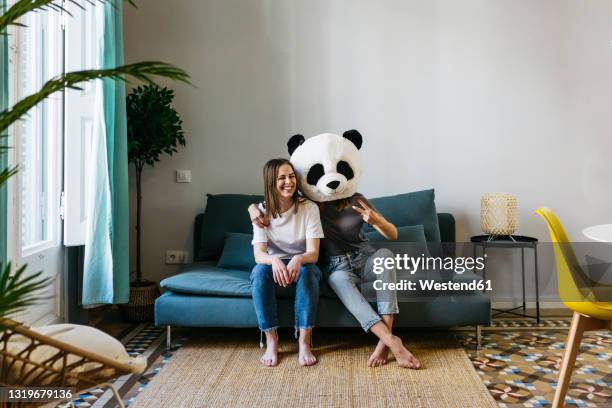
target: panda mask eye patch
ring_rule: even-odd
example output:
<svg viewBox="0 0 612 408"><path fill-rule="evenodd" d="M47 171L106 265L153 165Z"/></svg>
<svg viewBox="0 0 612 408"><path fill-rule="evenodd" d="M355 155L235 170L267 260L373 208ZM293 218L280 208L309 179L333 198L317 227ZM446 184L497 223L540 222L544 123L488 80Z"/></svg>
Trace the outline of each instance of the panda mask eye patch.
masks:
<svg viewBox="0 0 612 408"><path fill-rule="evenodd" d="M341 174L346 177L347 181L353 178L354 177L354 173L351 167L348 162L342 160L338 162L337 167L337 172Z"/></svg>
<svg viewBox="0 0 612 408"><path fill-rule="evenodd" d="M311 185L315 186L320 178L325 174L324 168L322 164L316 164L312 166L308 172L307 177L307 183Z"/></svg>

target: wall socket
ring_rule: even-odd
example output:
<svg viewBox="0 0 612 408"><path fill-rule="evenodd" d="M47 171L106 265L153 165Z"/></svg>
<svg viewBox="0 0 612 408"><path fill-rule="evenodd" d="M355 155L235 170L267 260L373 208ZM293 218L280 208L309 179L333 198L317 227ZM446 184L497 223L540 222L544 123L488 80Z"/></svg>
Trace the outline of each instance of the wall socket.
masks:
<svg viewBox="0 0 612 408"><path fill-rule="evenodd" d="M165 256L165 263L168 265L185 264L187 263L188 251L176 250L167 250Z"/></svg>

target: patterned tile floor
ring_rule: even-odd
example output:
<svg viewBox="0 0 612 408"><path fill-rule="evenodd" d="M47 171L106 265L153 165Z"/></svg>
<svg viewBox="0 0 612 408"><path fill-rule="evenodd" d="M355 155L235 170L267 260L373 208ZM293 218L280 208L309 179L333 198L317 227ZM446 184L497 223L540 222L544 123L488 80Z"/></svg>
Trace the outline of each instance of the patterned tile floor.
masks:
<svg viewBox="0 0 612 408"><path fill-rule="evenodd" d="M481 350L476 350L476 338L467 334L458 334L475 368L485 384L500 406L506 408L531 407L550 407L557 384L558 369L565 346L566 332L542 329L535 331L496 331L488 330L483 333L482 346ZM569 407L612 407L612 335L609 331L589 332L584 336L565 403Z"/></svg>
<svg viewBox="0 0 612 408"><path fill-rule="evenodd" d="M526 407L531 408L550 407L555 390L559 364L564 348L570 318L543 318L538 326L532 318L503 319L497 318L490 327L484 328L481 348L477 350L473 330L457 330L456 335L465 348L477 372L501 408L511 408ZM612 333L604 331L587 333L584 338L566 401L567 407L612 407ZM161 354L123 397L126 406L130 405L138 395L163 368L188 337L184 337L175 341L172 349ZM163 332L149 325L125 345L131 355L143 353ZM76 407L90 407L101 394L100 390L94 390L75 401Z"/></svg>

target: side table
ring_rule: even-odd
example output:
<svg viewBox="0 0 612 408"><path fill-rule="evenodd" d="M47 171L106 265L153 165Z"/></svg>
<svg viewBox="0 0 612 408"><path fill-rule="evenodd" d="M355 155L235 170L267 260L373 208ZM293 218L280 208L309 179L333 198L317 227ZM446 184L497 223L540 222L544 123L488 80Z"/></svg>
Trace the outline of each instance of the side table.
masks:
<svg viewBox="0 0 612 408"><path fill-rule="evenodd" d="M524 255L525 249L533 249L534 253L534 270L535 282L536 304L536 321L539 325L540 320L539 297L538 266L538 253L537 249L538 239L532 237L516 235L510 236L477 235L470 238L471 242L474 246L474 258L477 254L477 247L481 247L484 260L484 266L482 272L483 280L486 280L486 252L487 248L508 248L512 249L517 248L521 248L522 278L522 306L506 309L491 309L497 312L493 317L503 314L512 314L523 317L534 317L525 314L526 307L525 266L525 257ZM522 308L523 313L517 313L516 310Z"/></svg>

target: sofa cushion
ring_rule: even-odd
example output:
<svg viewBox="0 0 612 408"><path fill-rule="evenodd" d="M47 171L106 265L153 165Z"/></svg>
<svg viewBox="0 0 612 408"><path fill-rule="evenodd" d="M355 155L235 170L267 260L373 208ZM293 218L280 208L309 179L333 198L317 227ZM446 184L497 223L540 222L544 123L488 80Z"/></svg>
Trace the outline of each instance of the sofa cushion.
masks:
<svg viewBox="0 0 612 408"><path fill-rule="evenodd" d="M434 189L426 190L390 196L374 198L370 200L376 208L386 219L397 227L415 225L423 225L426 238L428 242L440 242L441 238L436 209L434 200L435 196ZM365 228L366 233L375 230L368 224Z"/></svg>
<svg viewBox="0 0 612 408"><path fill-rule="evenodd" d="M225 242L221 256L217 264L218 267L222 268L246 271L251 271L256 264L254 256L253 249L251 242L253 238L253 234L235 233L228 232L226 236Z"/></svg>
<svg viewBox="0 0 612 408"><path fill-rule="evenodd" d="M251 297L251 288L249 280L250 272L224 269L211 266L207 266L204 271L192 271L180 273L174 276L165 279L159 284L164 288L174 292L190 294L222 296L230 296Z"/></svg>
<svg viewBox="0 0 612 408"><path fill-rule="evenodd" d="M217 260L221 255L225 239L225 234L229 232L242 233L252 233L252 225L247 210L249 205L253 203L258 203L262 201L263 197L259 195L227 194L221 194L217 195L207 194L207 202L202 221L201 230L200 248L197 249L197 253L195 259L199 261L212 260Z"/></svg>
<svg viewBox="0 0 612 408"><path fill-rule="evenodd" d="M377 230L366 233L366 237L369 239L373 247L377 249L382 248L387 248L397 255L413 257L430 256L430 253L424 232L424 227L420 225L397 227L398 235L397 240L386 240Z"/></svg>
<svg viewBox="0 0 612 408"><path fill-rule="evenodd" d="M209 262L197 262L183 269L181 273L165 279L160 282L161 287L175 292L199 295L228 296L251 296L251 285L249 281L250 272L220 268Z"/></svg>
<svg viewBox="0 0 612 408"><path fill-rule="evenodd" d="M425 243L426 239L423 225L414 225L410 226L397 227L398 235L396 242L418 242ZM366 233L366 237L369 241L374 242L383 242L387 240L377 230L373 230Z"/></svg>
<svg viewBox="0 0 612 408"><path fill-rule="evenodd" d="M173 292L193 295L241 297L251 297L250 272L220 268L211 262L199 262L187 266L178 274L160 281L160 286ZM285 288L276 285L276 292L278 297L295 297L295 284ZM332 289L322 280L320 283L320 297L336 297Z"/></svg>

